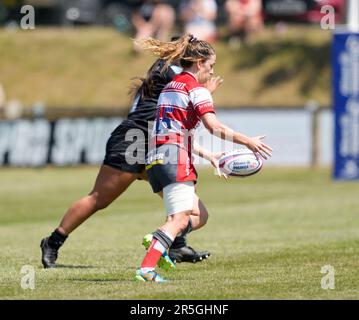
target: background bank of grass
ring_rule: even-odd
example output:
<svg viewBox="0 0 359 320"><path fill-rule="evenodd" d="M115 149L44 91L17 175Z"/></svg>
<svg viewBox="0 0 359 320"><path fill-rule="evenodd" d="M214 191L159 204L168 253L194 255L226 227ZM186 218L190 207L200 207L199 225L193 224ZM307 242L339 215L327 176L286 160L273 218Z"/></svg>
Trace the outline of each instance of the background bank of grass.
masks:
<svg viewBox="0 0 359 320"><path fill-rule="evenodd" d="M121 34L111 29L101 28L85 28L65 29L38 28L31 31L11 31L0 30L0 82L4 86L8 100L18 99L28 107L39 101L50 107L71 107L128 108L130 101L128 94L131 79L137 76L143 76L154 60L152 56L145 54L135 54L132 49L132 43L129 35ZM214 96L217 107L277 106L282 107L303 106L310 100L315 100L324 106L330 106L330 31L321 30L318 26L291 25L285 33L277 33L273 27L268 27L249 45L234 50L224 41L218 41L215 45L218 57L215 72L226 80Z"/></svg>

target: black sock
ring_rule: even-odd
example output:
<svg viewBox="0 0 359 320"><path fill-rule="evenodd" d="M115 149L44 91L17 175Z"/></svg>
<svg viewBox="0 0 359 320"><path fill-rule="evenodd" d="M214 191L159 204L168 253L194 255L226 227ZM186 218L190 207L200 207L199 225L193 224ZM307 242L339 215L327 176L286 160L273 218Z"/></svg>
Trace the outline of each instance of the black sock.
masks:
<svg viewBox="0 0 359 320"><path fill-rule="evenodd" d="M187 245L186 241L186 237L184 236L180 235L176 237L173 242L171 246L171 249L178 249L186 246Z"/></svg>
<svg viewBox="0 0 359 320"><path fill-rule="evenodd" d="M187 234L191 232L192 230L192 222L190 218L189 221L189 222L186 228L179 234L177 236L174 240L171 246L172 249L178 249L187 246L186 239Z"/></svg>
<svg viewBox="0 0 359 320"><path fill-rule="evenodd" d="M62 246L68 236L66 236L62 234L57 230L59 229L55 229L54 231L49 238L48 241L49 246L53 248L58 249Z"/></svg>

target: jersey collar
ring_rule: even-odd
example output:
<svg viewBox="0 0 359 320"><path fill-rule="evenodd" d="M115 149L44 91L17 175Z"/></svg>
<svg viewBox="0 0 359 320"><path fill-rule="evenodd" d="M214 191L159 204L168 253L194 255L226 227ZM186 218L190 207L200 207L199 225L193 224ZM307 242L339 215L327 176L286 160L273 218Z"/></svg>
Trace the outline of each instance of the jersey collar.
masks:
<svg viewBox="0 0 359 320"><path fill-rule="evenodd" d="M195 75L191 72L187 71L183 71L183 73L186 73L193 77L198 83L198 80Z"/></svg>

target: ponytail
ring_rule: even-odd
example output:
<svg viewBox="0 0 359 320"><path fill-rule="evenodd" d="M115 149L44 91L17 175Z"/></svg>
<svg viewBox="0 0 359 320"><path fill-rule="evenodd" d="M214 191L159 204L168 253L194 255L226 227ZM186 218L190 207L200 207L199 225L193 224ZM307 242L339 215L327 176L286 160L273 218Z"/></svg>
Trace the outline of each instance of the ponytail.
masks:
<svg viewBox="0 0 359 320"><path fill-rule="evenodd" d="M168 67L174 60L179 60L182 67L186 68L191 66L195 62L199 60L207 60L211 55L215 54L215 50L213 48L207 41L199 40L192 35L186 34L177 40L169 42L166 42L152 38L143 39L135 40L136 45L143 49L148 51L166 61L165 62L164 68Z"/></svg>

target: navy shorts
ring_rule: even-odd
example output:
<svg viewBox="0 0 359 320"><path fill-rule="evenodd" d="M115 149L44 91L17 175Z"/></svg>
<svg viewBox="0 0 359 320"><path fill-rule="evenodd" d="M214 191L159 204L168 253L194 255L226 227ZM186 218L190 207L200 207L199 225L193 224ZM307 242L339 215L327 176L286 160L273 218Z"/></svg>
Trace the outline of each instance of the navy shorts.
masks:
<svg viewBox="0 0 359 320"><path fill-rule="evenodd" d="M188 155L188 152L176 145L170 144L164 144L149 152L146 158L146 170L148 178L154 193L157 193L170 184L178 182L194 181L196 184L197 177L197 173L190 160L191 159Z"/></svg>

